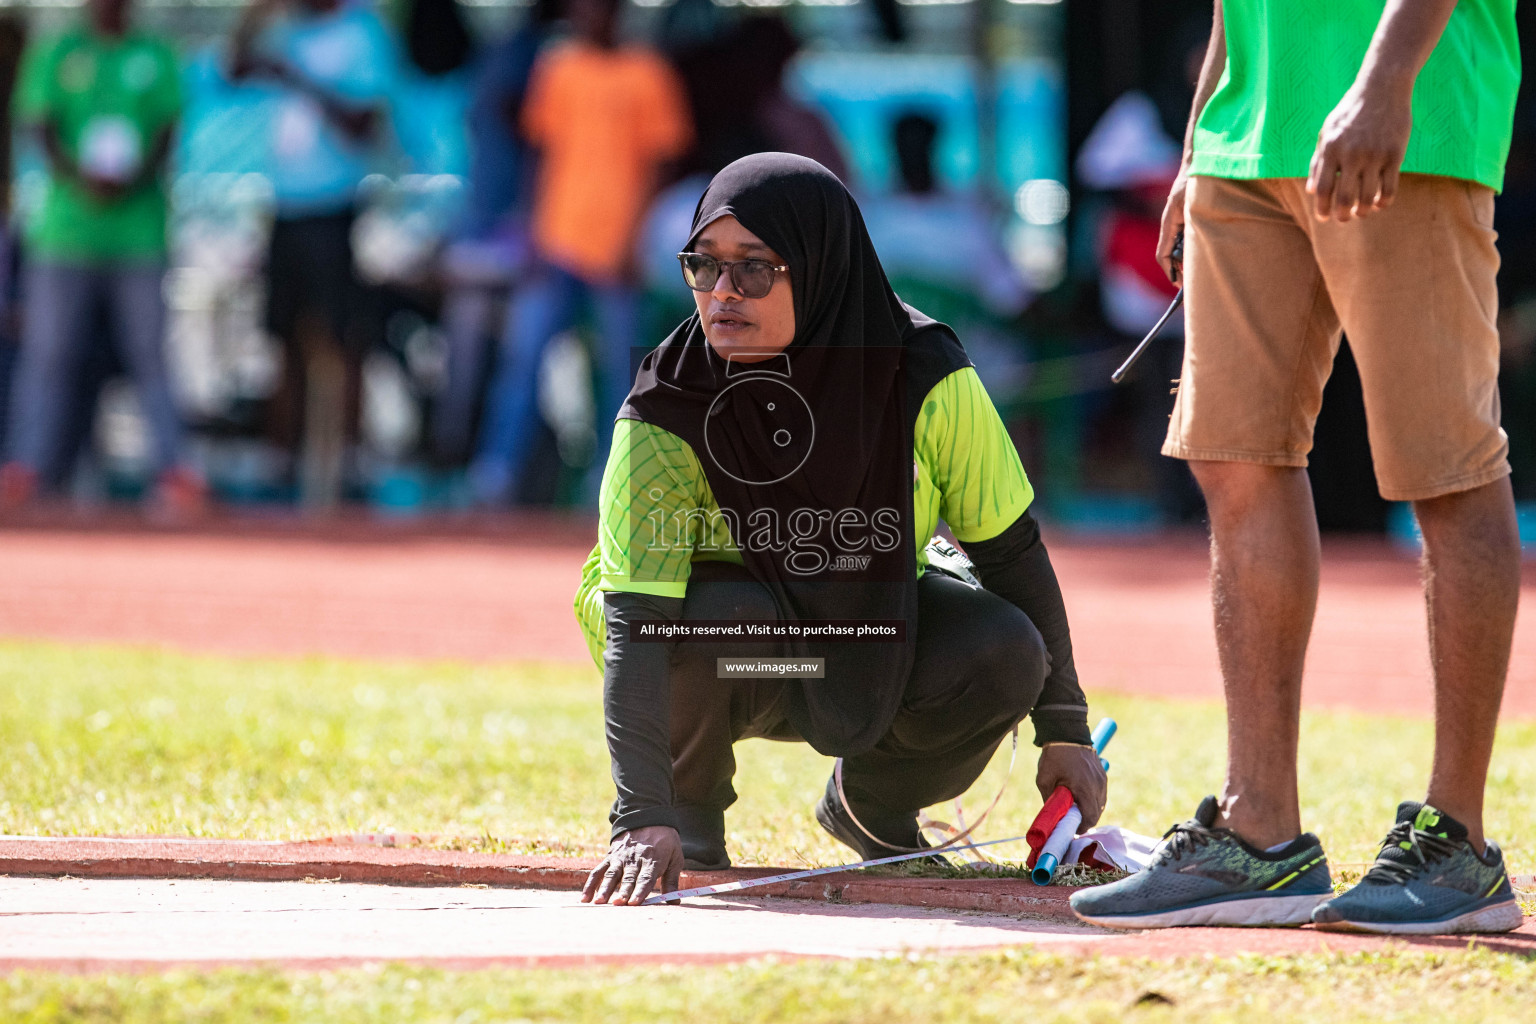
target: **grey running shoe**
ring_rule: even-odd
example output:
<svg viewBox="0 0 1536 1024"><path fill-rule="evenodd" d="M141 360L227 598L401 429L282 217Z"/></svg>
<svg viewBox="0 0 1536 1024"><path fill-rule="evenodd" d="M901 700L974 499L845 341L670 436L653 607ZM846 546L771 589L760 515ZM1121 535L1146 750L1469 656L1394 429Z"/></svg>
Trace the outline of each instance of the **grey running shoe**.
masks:
<svg viewBox="0 0 1536 1024"><path fill-rule="evenodd" d="M1311 920L1321 929L1389 934L1438 934L1509 931L1520 926L1523 916L1512 890L1499 847L1490 840L1481 856L1470 846L1464 825L1430 806L1409 800L1398 805L1396 823L1387 835L1375 862L1355 887L1318 907Z"/></svg>
<svg viewBox="0 0 1536 1024"><path fill-rule="evenodd" d="M1184 926L1299 926L1308 922L1314 909L1331 895L1331 882L1326 857L1316 836L1306 832L1275 853L1254 848L1231 831L1213 827L1219 810L1215 798L1208 795L1201 803L1194 818L1168 830L1148 867L1118 882L1077 891L1071 898L1072 911L1083 921L1111 928L1135 929Z"/></svg>

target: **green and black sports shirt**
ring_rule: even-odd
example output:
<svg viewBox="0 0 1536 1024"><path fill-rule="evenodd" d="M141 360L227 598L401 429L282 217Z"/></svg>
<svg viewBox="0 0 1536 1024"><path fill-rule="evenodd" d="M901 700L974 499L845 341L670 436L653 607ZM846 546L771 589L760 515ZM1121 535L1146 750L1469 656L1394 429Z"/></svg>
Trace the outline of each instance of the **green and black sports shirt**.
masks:
<svg viewBox="0 0 1536 1024"><path fill-rule="evenodd" d="M621 419L615 425L613 444L601 487L599 540L585 563L574 609L593 658L601 668L606 639L602 592L617 591L683 599L693 561L744 562L693 449L676 435L644 421ZM914 530L919 576L926 566L925 547L941 517L961 543L996 538L1030 507L1034 494L1015 447L973 367L965 367L943 378L926 396L914 428L913 483Z"/></svg>

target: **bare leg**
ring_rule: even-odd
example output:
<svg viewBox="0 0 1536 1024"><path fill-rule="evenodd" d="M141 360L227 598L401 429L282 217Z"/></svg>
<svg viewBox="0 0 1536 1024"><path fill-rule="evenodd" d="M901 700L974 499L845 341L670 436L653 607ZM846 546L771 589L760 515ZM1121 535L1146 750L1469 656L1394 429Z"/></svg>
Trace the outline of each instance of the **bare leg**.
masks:
<svg viewBox="0 0 1536 1024"><path fill-rule="evenodd" d="M1520 547L1510 483L1507 477L1475 489L1413 503L1424 537L1423 577L1427 604L1431 662L1435 685L1435 750L1427 800L1466 825L1473 848L1481 851L1484 842L1482 814L1485 785L1509 660L1520 585Z"/></svg>
<svg viewBox="0 0 1536 1024"><path fill-rule="evenodd" d="M297 319L296 331L299 341L294 355L304 361L303 421L304 425L299 478L301 502L310 509L332 509L340 502L346 441L347 401L347 369L344 357L330 330L318 317L306 314Z"/></svg>
<svg viewBox="0 0 1536 1024"><path fill-rule="evenodd" d="M1228 728L1228 766L1218 825L1229 827L1255 846L1266 847L1292 839L1301 832L1297 780L1297 750L1303 664L1317 603L1320 549L1310 484L1303 469L1230 462L1193 461L1189 464L1207 499L1213 544L1211 578L1216 637L1226 696Z"/></svg>

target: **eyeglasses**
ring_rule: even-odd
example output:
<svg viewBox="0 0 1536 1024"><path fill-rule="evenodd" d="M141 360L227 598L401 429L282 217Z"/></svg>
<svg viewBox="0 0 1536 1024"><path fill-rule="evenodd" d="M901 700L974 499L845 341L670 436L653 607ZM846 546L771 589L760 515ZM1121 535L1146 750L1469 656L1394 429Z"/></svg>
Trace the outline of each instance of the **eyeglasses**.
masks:
<svg viewBox="0 0 1536 1024"><path fill-rule="evenodd" d="M695 291L706 292L713 290L722 272L727 272L735 291L745 298L760 298L768 294L772 287L777 273L788 271L787 265L775 265L764 259L749 259L734 261L722 261L700 253L684 252L677 254L686 284Z"/></svg>

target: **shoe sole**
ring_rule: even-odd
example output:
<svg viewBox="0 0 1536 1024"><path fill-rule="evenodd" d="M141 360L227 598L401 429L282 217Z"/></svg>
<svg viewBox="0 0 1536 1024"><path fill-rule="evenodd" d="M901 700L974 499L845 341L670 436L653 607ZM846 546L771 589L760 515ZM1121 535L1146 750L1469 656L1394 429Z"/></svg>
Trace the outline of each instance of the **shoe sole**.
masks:
<svg viewBox="0 0 1536 1024"><path fill-rule="evenodd" d="M1321 930L1329 931L1392 935L1436 935L1470 933L1499 933L1511 931L1521 926L1524 916L1517 902L1512 900L1480 908L1442 921L1388 922L1367 922L1351 921L1319 922L1315 925Z"/></svg>
<svg viewBox="0 0 1536 1024"><path fill-rule="evenodd" d="M1179 927L1217 926L1222 927L1297 927L1309 923L1315 908L1333 897L1331 893L1309 895L1269 896L1230 899L1223 901L1136 915L1085 914L1074 907L1073 912L1080 920L1103 927L1127 930Z"/></svg>

